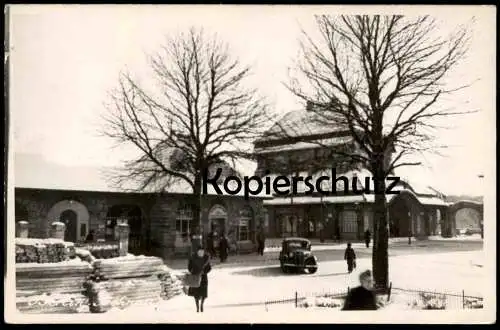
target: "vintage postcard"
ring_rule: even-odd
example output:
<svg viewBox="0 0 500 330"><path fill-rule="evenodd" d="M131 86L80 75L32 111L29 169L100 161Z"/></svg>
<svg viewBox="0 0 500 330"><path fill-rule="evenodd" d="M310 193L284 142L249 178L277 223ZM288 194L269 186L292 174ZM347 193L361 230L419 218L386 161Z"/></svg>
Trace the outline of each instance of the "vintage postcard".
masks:
<svg viewBox="0 0 500 330"><path fill-rule="evenodd" d="M9 323L468 323L486 324L496 322L496 149L496 7L490 6L338 6L8 5L5 11L5 93L7 109L6 234L5 314Z"/></svg>

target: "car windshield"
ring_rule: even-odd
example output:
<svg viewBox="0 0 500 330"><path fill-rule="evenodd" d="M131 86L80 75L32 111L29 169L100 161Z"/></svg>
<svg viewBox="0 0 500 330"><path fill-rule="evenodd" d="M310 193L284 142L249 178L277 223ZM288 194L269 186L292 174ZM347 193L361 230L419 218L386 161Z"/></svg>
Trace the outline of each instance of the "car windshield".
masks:
<svg viewBox="0 0 500 330"><path fill-rule="evenodd" d="M308 247L308 243L307 242L297 241L291 241L289 242L288 243L288 248L291 249L298 249L296 248L306 249Z"/></svg>

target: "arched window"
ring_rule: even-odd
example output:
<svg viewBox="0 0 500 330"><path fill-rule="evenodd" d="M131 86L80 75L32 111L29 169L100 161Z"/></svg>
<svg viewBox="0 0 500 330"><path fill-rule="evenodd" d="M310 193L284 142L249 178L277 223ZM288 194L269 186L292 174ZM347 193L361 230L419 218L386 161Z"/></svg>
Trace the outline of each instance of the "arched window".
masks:
<svg viewBox="0 0 500 330"><path fill-rule="evenodd" d="M247 206L242 209L241 209L239 214L238 233L238 241L244 241L251 240L251 233L253 221L253 213L252 209L248 206Z"/></svg>
<svg viewBox="0 0 500 330"><path fill-rule="evenodd" d="M182 238L183 241L188 241L190 234L190 229L193 222L193 208L190 206L182 206L177 210L176 221L176 235Z"/></svg>

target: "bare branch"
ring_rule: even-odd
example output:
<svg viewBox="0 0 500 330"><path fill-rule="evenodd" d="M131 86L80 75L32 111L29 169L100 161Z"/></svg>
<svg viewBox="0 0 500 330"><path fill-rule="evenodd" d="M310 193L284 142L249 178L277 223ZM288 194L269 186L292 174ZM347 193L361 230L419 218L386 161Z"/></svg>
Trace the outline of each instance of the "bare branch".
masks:
<svg viewBox="0 0 500 330"><path fill-rule="evenodd" d="M237 59L231 57L227 45L213 37L207 35L200 29L192 28L185 33L167 38L160 51L149 56L152 82L144 83L129 73L122 74L117 88L111 96L112 102L104 119L104 134L120 144L134 146L139 154L138 158L124 162L124 170L114 177L119 184L135 182L138 189L164 190L175 183L184 181L190 185L195 194L200 191L201 176L205 170L218 165L224 159L232 159L250 155L247 146L252 139L260 135L273 118L264 101L254 89L247 87L250 68L242 65Z"/></svg>

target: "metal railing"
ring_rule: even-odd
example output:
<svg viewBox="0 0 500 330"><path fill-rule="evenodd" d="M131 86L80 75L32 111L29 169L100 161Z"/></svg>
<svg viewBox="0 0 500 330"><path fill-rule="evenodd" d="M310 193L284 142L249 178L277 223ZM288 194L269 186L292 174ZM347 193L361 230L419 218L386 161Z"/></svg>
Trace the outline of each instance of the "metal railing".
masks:
<svg viewBox="0 0 500 330"><path fill-rule="evenodd" d="M392 282L389 287L385 292L377 294L377 300L381 309L393 303L401 303L418 310L429 310L433 309L437 310L452 309L478 309L483 308L483 297L471 295L466 295L464 290L460 293L446 292L442 292L426 290L399 288L392 287ZM283 299L277 299L265 301L264 306L267 311L272 305L288 305L296 307L308 307L312 304L319 307L341 308L346 297L349 291L349 287L343 290L315 292L296 292L288 297L283 297Z"/></svg>

